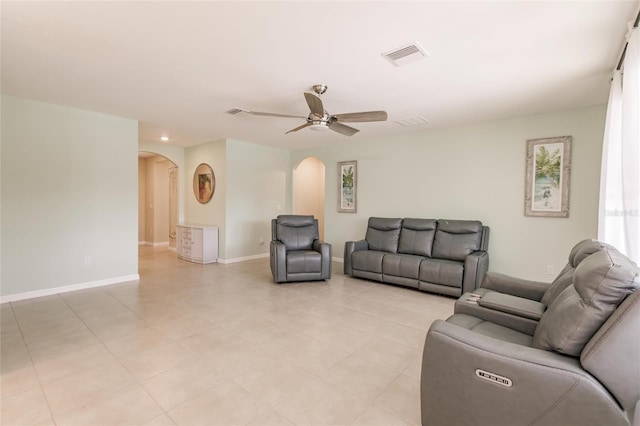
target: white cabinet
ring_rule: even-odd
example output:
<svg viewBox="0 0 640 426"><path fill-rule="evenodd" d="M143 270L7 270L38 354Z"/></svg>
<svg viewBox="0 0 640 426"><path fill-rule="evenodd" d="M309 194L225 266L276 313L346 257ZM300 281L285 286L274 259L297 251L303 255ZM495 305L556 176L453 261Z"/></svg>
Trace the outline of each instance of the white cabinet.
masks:
<svg viewBox="0 0 640 426"><path fill-rule="evenodd" d="M176 226L176 251L179 258L192 262L205 264L210 263L217 262L218 256L218 226L195 225L182 224Z"/></svg>

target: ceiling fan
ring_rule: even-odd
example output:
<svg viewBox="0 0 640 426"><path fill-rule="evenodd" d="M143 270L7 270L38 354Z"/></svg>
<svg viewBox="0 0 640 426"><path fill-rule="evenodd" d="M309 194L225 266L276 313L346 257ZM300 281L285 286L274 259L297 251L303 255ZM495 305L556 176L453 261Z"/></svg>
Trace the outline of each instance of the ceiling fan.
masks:
<svg viewBox="0 0 640 426"><path fill-rule="evenodd" d="M286 134L299 131L304 128L308 127L314 130L324 130L329 129L347 136L351 136L360 131L359 130L344 124L346 122L364 122L387 121L387 113L384 111L372 111L349 113L331 115L324 109L320 94L321 95L326 92L328 86L319 84L312 87L315 93L305 92L304 96L311 112L307 117L301 116L253 111L237 108L230 110L229 113L236 114L242 112L247 113L252 115L291 118L299 118L306 119L306 123L286 132Z"/></svg>

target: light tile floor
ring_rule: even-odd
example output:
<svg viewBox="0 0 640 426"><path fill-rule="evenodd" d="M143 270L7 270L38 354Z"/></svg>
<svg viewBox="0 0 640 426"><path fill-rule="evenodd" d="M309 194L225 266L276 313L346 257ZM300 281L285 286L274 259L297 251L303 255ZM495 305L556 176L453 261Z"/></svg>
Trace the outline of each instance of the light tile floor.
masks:
<svg viewBox="0 0 640 426"><path fill-rule="evenodd" d="M1 406L0 423L4 425L118 425L420 425L419 384L421 350L427 329L433 320L450 316L453 310L454 299L343 276L340 263L333 264L333 278L325 282L274 284L267 259L231 264L198 265L176 259L175 252L141 247L139 265L141 280L0 305L1 313Z"/></svg>

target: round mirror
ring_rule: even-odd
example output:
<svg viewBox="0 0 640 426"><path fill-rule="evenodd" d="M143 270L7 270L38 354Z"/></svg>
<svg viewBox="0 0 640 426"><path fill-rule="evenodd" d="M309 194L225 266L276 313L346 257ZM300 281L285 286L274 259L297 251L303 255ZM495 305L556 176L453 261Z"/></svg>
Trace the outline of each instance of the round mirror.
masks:
<svg viewBox="0 0 640 426"><path fill-rule="evenodd" d="M212 197L215 190L215 176L211 167L207 164L201 163L195 170L193 178L193 188L194 194L199 203L204 204L208 203Z"/></svg>

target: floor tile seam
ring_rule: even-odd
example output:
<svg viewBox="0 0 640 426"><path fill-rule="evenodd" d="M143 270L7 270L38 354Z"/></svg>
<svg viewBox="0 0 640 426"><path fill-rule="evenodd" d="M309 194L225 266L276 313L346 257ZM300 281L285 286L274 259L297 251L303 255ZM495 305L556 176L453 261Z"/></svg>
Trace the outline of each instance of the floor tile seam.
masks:
<svg viewBox="0 0 640 426"><path fill-rule="evenodd" d="M132 385L137 385L154 403L162 412L166 414L162 408L148 393L135 379L134 377L130 377L134 380L129 381L116 389L108 392L104 395L98 397L84 402L78 405L65 410L58 414L58 418L64 414L76 410L81 410L98 404L102 402L107 398L111 397L119 393L124 389ZM57 425L59 421L56 417L52 415L52 418ZM148 421L160 415L148 418L142 421Z"/></svg>
<svg viewBox="0 0 640 426"><path fill-rule="evenodd" d="M350 354L353 356L372 363L389 371L399 376L403 373L406 368L410 366L411 362L413 362L413 359L404 367L399 371L394 370L387 366L375 361L372 359L364 358L363 356L359 355L354 352L354 353Z"/></svg>
<svg viewBox="0 0 640 426"><path fill-rule="evenodd" d="M55 419L49 398L47 394L44 389L43 382L38 371L35 367L35 364L33 360L32 354L27 345L23 335L21 327L11 303L11 309L13 313L15 319L25 348L29 357L30 365L32 369L36 376L38 382L38 386L41 393L45 400L50 417L55 423ZM28 391L23 391L15 395L21 394Z"/></svg>
<svg viewBox="0 0 640 426"><path fill-rule="evenodd" d="M407 379L412 380L418 380L412 378L408 376L401 372L394 380L390 382L388 386L376 397L372 404L378 408L394 416L399 418L406 423L412 426L420 426L422 425L412 423L410 420L404 417L400 414L392 411L382 406L377 405L377 401L381 395L387 391L399 378L403 376Z"/></svg>

